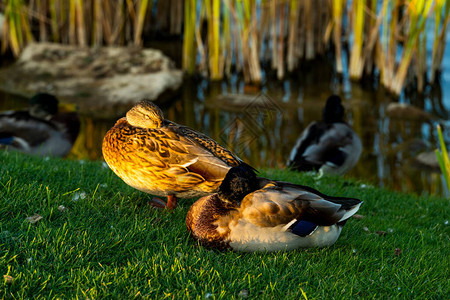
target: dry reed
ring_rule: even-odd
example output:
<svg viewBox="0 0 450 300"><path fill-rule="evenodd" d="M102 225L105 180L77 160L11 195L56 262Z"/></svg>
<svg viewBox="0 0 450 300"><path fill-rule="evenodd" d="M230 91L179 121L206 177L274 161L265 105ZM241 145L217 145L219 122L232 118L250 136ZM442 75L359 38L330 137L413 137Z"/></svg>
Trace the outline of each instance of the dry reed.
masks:
<svg viewBox="0 0 450 300"><path fill-rule="evenodd" d="M9 50L17 57L26 44L34 40L75 44L80 46L95 45L124 45L131 44L142 45L149 32L167 32L172 35L180 35L184 26L182 65L189 75L199 71L215 81L230 75L233 65L237 72L242 72L247 83L259 84L264 78L261 63L269 60L279 79L285 78L287 72L294 72L305 61L314 59L323 55L327 49L334 49L337 73L342 73L345 69L343 63L343 47L347 42L351 51L348 66L350 78L360 80L364 73L373 75L378 68L381 84L395 94L399 94L408 82L407 73L415 74L419 93L427 83L427 69L430 74L430 83L434 82L436 73L440 71L449 19L450 0L353 0L348 2L344 0L325 0L309 1L287 0L188 0L184 1L170 0L163 1L131 0L116 1L110 0L37 0L33 1L17 0L6 0L0 9L5 15L2 44L2 52ZM433 40L431 63L426 58L426 39ZM426 24L434 20L433 34L425 33Z"/></svg>

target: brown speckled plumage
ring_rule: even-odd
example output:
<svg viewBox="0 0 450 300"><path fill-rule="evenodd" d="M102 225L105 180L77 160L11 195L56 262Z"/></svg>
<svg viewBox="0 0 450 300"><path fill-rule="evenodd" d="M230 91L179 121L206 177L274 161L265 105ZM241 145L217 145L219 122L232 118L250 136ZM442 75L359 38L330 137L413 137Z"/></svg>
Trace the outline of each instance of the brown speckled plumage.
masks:
<svg viewBox="0 0 450 300"><path fill-rule="evenodd" d="M106 134L103 141L103 157L112 170L129 185L137 189L154 195L163 196L173 195L182 198L198 197L216 192L221 182L230 168L238 165L242 162L228 150L224 148L208 137L187 127L182 126L167 120L163 120L161 111L161 120L157 120L157 128L133 126L129 119L134 118L133 122L140 118L145 122L144 117L138 116L137 118L128 113L126 117L120 119ZM143 106L156 107L148 102L137 104Z"/></svg>

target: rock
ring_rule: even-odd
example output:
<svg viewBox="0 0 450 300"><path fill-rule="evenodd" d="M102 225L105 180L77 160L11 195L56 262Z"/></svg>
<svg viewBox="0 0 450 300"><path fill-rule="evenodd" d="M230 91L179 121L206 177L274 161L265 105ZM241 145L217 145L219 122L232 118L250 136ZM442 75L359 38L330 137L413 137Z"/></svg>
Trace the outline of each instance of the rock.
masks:
<svg viewBox="0 0 450 300"><path fill-rule="evenodd" d="M28 97L38 92L50 92L63 101L77 103L80 112L100 117L110 115L113 111L118 115L123 115L130 106L144 98L160 103L177 95L182 82L183 72L175 68L173 62L158 50L133 47L102 47L92 48L49 43L32 43L25 48L20 57L13 65L0 71L0 88L10 93L17 94Z"/></svg>
<svg viewBox="0 0 450 300"><path fill-rule="evenodd" d="M427 170L431 172L440 173L441 171L440 167L435 151L430 151L426 152L423 152L416 156L414 160L414 166L421 169ZM450 157L450 152L448 154Z"/></svg>
<svg viewBox="0 0 450 300"><path fill-rule="evenodd" d="M390 118L397 119L414 121L427 122L437 119L436 117L420 108L408 104L402 103L390 103L387 107L386 113Z"/></svg>

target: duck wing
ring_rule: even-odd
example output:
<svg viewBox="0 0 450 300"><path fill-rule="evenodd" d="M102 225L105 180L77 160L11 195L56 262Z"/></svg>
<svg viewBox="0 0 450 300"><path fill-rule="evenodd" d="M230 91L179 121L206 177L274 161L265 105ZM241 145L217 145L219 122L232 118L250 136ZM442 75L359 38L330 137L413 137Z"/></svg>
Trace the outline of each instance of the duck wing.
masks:
<svg viewBox="0 0 450 300"><path fill-rule="evenodd" d="M75 112L69 112L65 113L59 113L54 116L53 117L50 121L58 127L60 131L64 132L65 135L69 141L73 144L76 140L80 131L80 120L77 113Z"/></svg>
<svg viewBox="0 0 450 300"><path fill-rule="evenodd" d="M296 169L306 171L319 169L323 164L327 163L339 166L343 165L348 155L342 148L353 143L353 131L347 123L339 123L327 124L323 122L313 122L304 132L299 138L295 147L293 148L288 165Z"/></svg>
<svg viewBox="0 0 450 300"><path fill-rule="evenodd" d="M298 221L304 221L312 223L315 226L327 226L343 222L355 213L362 202L359 199L327 196L309 187L283 182L270 181L263 188L246 196L241 203L240 210L244 219L260 227L274 227L280 225L287 225L288 227Z"/></svg>
<svg viewBox="0 0 450 300"><path fill-rule="evenodd" d="M316 161L311 161L305 157L305 153L309 148L314 147L319 143L321 137L325 132L327 128L326 124L322 122L313 122L305 129L297 140L296 144L291 151L289 160L287 164L290 167L296 170L302 171L306 171L319 170L323 163L320 160Z"/></svg>
<svg viewBox="0 0 450 300"><path fill-rule="evenodd" d="M16 139L26 142L30 148L40 145L50 138L50 132L51 132L57 129L51 122L33 117L26 111L10 111L8 112L3 112L0 116L0 134L3 140Z"/></svg>
<svg viewBox="0 0 450 300"><path fill-rule="evenodd" d="M190 140L197 145L202 147L215 156L227 164L228 166L233 167L238 165L242 163L242 160L237 157L230 151L206 135L192 129L188 127L183 126L170 121L165 121L165 125L173 131L179 135L184 137Z"/></svg>

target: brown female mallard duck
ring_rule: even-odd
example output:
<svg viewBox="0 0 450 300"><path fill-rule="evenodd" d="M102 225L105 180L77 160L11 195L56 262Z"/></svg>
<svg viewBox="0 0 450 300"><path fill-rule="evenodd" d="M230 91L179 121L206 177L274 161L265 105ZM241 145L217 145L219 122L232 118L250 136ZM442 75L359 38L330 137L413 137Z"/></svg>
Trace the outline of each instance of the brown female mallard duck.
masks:
<svg viewBox="0 0 450 300"><path fill-rule="evenodd" d="M141 191L158 196L167 196L167 205L159 199L154 199L154 206L172 209L177 206L177 198L189 198L207 195L216 192L223 179L231 167L244 164L239 158L207 136L189 128L164 119L162 111L155 104L148 100L143 100L128 111L126 117L119 119L115 125L105 135L102 146L104 159L112 170L129 185Z"/></svg>

